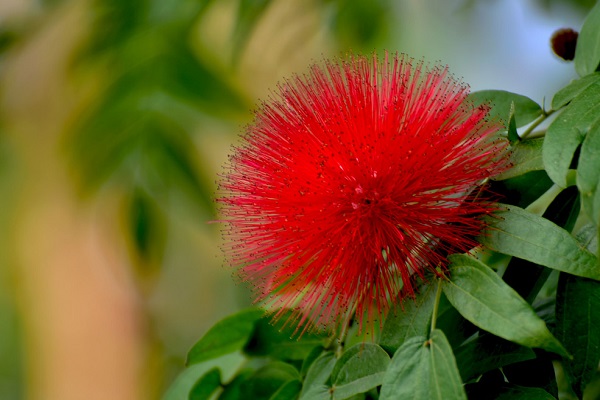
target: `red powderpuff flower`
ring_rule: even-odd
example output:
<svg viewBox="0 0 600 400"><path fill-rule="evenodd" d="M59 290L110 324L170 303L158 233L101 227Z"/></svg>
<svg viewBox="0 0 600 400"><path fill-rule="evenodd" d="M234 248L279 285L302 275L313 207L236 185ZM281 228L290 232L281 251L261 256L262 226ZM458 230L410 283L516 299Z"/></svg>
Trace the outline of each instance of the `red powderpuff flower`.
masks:
<svg viewBox="0 0 600 400"><path fill-rule="evenodd" d="M413 276L423 277L426 271L443 275L448 252L465 252L477 245L475 238L484 226L479 216L492 213L494 204L473 194L482 181L505 169L506 163L499 155L506 145L493 136L503 126L487 120L489 107L475 107L467 101L468 87L449 75L447 69L435 66L431 68L402 55L389 58L386 52L383 62L374 57L357 56L313 66L307 76L296 76L278 87L279 91L259 108L239 147L235 148L219 186L222 194L218 200L227 227L224 231L226 256L244 279L253 283L257 290L257 299L273 310L293 309L299 328L337 328L355 315L361 327L377 319L381 322L400 292L414 295Z"/></svg>

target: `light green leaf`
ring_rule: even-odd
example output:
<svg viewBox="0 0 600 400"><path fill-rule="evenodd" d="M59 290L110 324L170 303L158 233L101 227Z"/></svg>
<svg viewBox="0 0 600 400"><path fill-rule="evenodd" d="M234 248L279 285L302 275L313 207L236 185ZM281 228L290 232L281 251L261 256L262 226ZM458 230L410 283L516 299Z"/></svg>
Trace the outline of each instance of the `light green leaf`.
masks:
<svg viewBox="0 0 600 400"><path fill-rule="evenodd" d="M600 81L590 85L577 96L569 105L552 123L548 128L545 137L542 153L545 168L551 179L562 188L567 187L569 170L576 150L583 141L587 132L600 118Z"/></svg>
<svg viewBox="0 0 600 400"><path fill-rule="evenodd" d="M573 81L569 84L557 92L554 96L552 100L552 109L557 110L570 102L591 85L596 83L600 81L600 73L594 73Z"/></svg>
<svg viewBox="0 0 600 400"><path fill-rule="evenodd" d="M598 225L600 225L600 191L597 189L600 184L600 118L590 129L583 142L581 149L577 171L577 185L581 194L582 204L584 212Z"/></svg>
<svg viewBox="0 0 600 400"><path fill-rule="evenodd" d="M331 375L333 399L338 400L346 399L357 394L365 392L381 384L386 370L390 362L390 358L386 352L380 346L370 343L361 343L347 349L337 361Z"/></svg>
<svg viewBox="0 0 600 400"><path fill-rule="evenodd" d="M406 299L400 304L396 304L388 314L380 336L379 344L385 349L391 352L395 352L402 344L407 339L414 336L423 336L427 334L429 330L435 295L435 287L428 285L422 289L415 299Z"/></svg>
<svg viewBox="0 0 600 400"><path fill-rule="evenodd" d="M163 395L162 400L178 400L185 399L188 395L192 388L197 382L199 378L215 367L221 372L222 379L225 383L232 378L234 373L239 370L246 361L245 357L241 356L241 352L235 352L197 364L191 366L183 370L176 378Z"/></svg>
<svg viewBox="0 0 600 400"><path fill-rule="evenodd" d="M537 138L535 139L524 140L515 142L510 148L510 157L509 159L512 166L510 169L494 178L496 180L503 180L526 174L527 172L543 170L544 166L542 156L542 151L544 140L544 138Z"/></svg>
<svg viewBox="0 0 600 400"><path fill-rule="evenodd" d="M410 338L404 342L394 355L383 380L379 400L391 400L408 398L415 400L430 400L429 393L429 387L426 383L430 381L431 369L429 354L430 350L426 345L427 338L423 336L418 336Z"/></svg>
<svg viewBox="0 0 600 400"><path fill-rule="evenodd" d="M307 372L304 382L300 397L300 400L327 400L331 399L330 388L326 384L332 372L337 360L332 352L328 352L323 354L312 363Z"/></svg>
<svg viewBox="0 0 600 400"><path fill-rule="evenodd" d="M574 61L575 65L575 69L580 76L584 76L593 73L597 68L600 63L600 3L597 3L595 7L588 14L581 29L577 42Z"/></svg>
<svg viewBox="0 0 600 400"><path fill-rule="evenodd" d="M194 364L240 350L245 346L254 329L255 322L265 313L261 310L253 308L241 311L218 322L192 347L188 354L186 364L189 365Z"/></svg>
<svg viewBox="0 0 600 400"><path fill-rule="evenodd" d="M490 117L496 117L507 123L511 115L511 108L514 104L514 117L516 127L521 127L531 122L543 113L542 109L536 102L525 96L505 91L497 90L484 90L471 93L468 97L476 106L482 104L489 104L493 107L490 112Z"/></svg>
<svg viewBox="0 0 600 400"><path fill-rule="evenodd" d="M491 269L474 258L461 254L456 254L449 257L451 263L449 268L450 279L443 282L443 291L452 305L468 320L477 326L497 336L528 347L539 347L563 355L569 355L557 339L551 334L543 320L539 318L529 304L524 300Z"/></svg>
<svg viewBox="0 0 600 400"><path fill-rule="evenodd" d="M421 336L413 337L404 342L395 354L384 378L379 399L384 400L406 399L419 400L467 400L452 350L442 330L434 330L429 340Z"/></svg>
<svg viewBox="0 0 600 400"><path fill-rule="evenodd" d="M429 342L431 351L430 356L432 372L430 388L432 393L431 399L442 399L446 400L455 399L466 399L466 396L453 351L444 334L443 331L435 329L432 333Z"/></svg>
<svg viewBox="0 0 600 400"><path fill-rule="evenodd" d="M579 276L600 280L600 270L596 256L588 251L571 235L565 230L546 219L515 206L501 205L503 211L497 212L497 217L489 220L491 227L478 239L482 244L492 250L509 255L515 256L547 267Z"/></svg>
<svg viewBox="0 0 600 400"><path fill-rule="evenodd" d="M565 274L560 274L556 303L556 335L570 352L573 356L573 360L568 361L564 364L571 378L572 388L581 399L585 388L595 375L600 361L600 282Z"/></svg>

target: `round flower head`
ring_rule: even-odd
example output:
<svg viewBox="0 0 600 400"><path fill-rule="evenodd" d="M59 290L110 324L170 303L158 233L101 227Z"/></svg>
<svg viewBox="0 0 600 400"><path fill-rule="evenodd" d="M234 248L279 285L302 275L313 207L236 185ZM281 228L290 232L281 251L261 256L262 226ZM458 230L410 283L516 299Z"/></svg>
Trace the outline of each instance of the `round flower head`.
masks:
<svg viewBox="0 0 600 400"><path fill-rule="evenodd" d="M258 300L272 310L292 309L299 329L336 328L355 315L361 327L383 319L400 292L414 296L414 277L429 273L444 274L449 252L465 252L477 245L475 238L484 226L480 216L493 212L495 206L477 190L483 181L506 168L506 163L499 155L506 145L494 135L503 125L487 120L488 106L474 106L466 100L469 88L449 75L446 68L428 66L402 55L386 56L382 62L374 57L354 56L313 66L307 76L296 76L280 85L277 92L257 110L254 123L247 127L240 146L235 148L220 183L221 196L218 200L226 225L224 233L226 257L244 278L255 286Z"/></svg>

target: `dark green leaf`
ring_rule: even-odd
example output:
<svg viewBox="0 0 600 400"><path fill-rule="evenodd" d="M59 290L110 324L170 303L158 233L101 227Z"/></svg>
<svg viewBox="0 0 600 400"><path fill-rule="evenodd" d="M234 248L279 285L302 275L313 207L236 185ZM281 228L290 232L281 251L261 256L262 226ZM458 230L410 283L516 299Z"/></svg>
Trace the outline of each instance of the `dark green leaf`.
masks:
<svg viewBox="0 0 600 400"><path fill-rule="evenodd" d="M581 193L582 205L585 212L596 224L600 226L600 190L597 189L600 184L600 118L592 127L591 127L582 144L577 171L577 185Z"/></svg>
<svg viewBox="0 0 600 400"><path fill-rule="evenodd" d="M362 343L347 349L337 361L332 371L331 375L333 399L338 400L346 399L357 394L365 392L381 384L386 370L390 361L388 354L382 348L377 345L369 343Z"/></svg>
<svg viewBox="0 0 600 400"><path fill-rule="evenodd" d="M242 384L241 389L246 399L269 399L273 396L285 385L292 381L300 381L300 376L297 370L289 364L280 361L276 361L268 364L258 370ZM288 392L286 389L282 395Z"/></svg>
<svg viewBox="0 0 600 400"><path fill-rule="evenodd" d="M242 390L246 380L253 375L255 371L252 369L243 369L235 376L233 380L224 386L223 392L219 395L218 400L245 400L246 398Z"/></svg>
<svg viewBox="0 0 600 400"><path fill-rule="evenodd" d="M379 399L384 400L406 399L421 400L443 400L466 399L466 397L452 350L442 331L434 329L429 340L424 337L413 337L405 341L395 354L384 378Z"/></svg>
<svg viewBox="0 0 600 400"><path fill-rule="evenodd" d="M211 395L220 387L220 379L221 379L219 370L217 368L213 368L200 378L198 380L194 385L191 390L188 397L189 400L206 400L210 399Z"/></svg>
<svg viewBox="0 0 600 400"><path fill-rule="evenodd" d="M521 386L511 383L507 383L505 377L498 371L494 371L495 375L491 378L486 375L478 382L467 385L467 392L470 399L503 400L556 400L556 398L542 388L534 387Z"/></svg>
<svg viewBox="0 0 600 400"><path fill-rule="evenodd" d="M580 76L584 76L593 73L597 68L600 63L600 3L596 5L587 16L582 27L578 38L577 43L574 61L576 71Z"/></svg>
<svg viewBox="0 0 600 400"><path fill-rule="evenodd" d="M561 273L559 281L556 304L556 335L573 356L572 360L565 363L566 368L571 378L572 388L581 399L585 386L591 381L598 368L600 361L600 282L567 274Z"/></svg>
<svg viewBox="0 0 600 400"><path fill-rule="evenodd" d="M554 184L543 169L539 171L533 171L501 181L490 181L490 189L492 193L496 193L501 196L504 203L515 205L522 208L526 207L536 200L548 190Z"/></svg>
<svg viewBox="0 0 600 400"><path fill-rule="evenodd" d="M435 299L435 287L429 285L422 288L419 294L413 299L409 298L404 300L399 304L395 304L391 311L389 312L380 335L379 344L390 353L395 352L402 344L407 339L414 336L425 336L429 331L433 306Z"/></svg>
<svg viewBox="0 0 600 400"><path fill-rule="evenodd" d="M528 97L506 91L496 90L484 90L471 93L469 96L474 105L489 104L493 107L490 112L490 117L495 118L499 118L507 124L511 114L511 108L514 103L514 115L516 127L521 127L531 122L544 113L540 106Z"/></svg>
<svg viewBox="0 0 600 400"><path fill-rule="evenodd" d="M255 322L264 314L263 310L253 309L254 308L241 311L218 322L192 347L188 354L186 364L189 365L197 363L240 350L246 345L254 329Z"/></svg>
<svg viewBox="0 0 600 400"><path fill-rule="evenodd" d="M510 169L493 178L496 180L504 180L525 174L529 172L543 170L544 166L542 156L542 147L543 149L544 138L535 138L537 139L532 139L515 142L510 146L510 162L512 166Z"/></svg>
<svg viewBox="0 0 600 400"><path fill-rule="evenodd" d="M591 126L595 124L600 118L600 81L590 85L577 96L569 105L552 123L546 132L542 154L545 167L548 174L555 183L563 188L568 186L568 177L575 152L584 139Z"/></svg>
<svg viewBox="0 0 600 400"><path fill-rule="evenodd" d="M477 326L500 337L528 347L538 347L564 355L569 355L547 328L545 323L536 314L529 304L524 300L491 269L472 257L460 254L456 254L449 257L451 263L449 268L450 279L443 282L443 289L445 294L454 307L468 320Z"/></svg>
<svg viewBox="0 0 600 400"><path fill-rule="evenodd" d="M330 387L326 384L330 377L337 360L332 352L328 352L323 354L313 362L307 372L304 382L300 397L301 400L331 400Z"/></svg>
<svg viewBox="0 0 600 400"><path fill-rule="evenodd" d="M436 321L436 327L444 332L447 339L453 348L456 348L473 336L479 329L469 321L464 318L452 305L442 291L439 304L438 315Z"/></svg>
<svg viewBox="0 0 600 400"><path fill-rule="evenodd" d="M290 314L286 314L273 325L270 318L263 318L257 321L254 331L250 340L243 350L251 356L269 356L277 359L286 360L304 360L315 347L324 344L325 338L319 335L307 333L299 338L293 338L293 327L286 325L286 321Z"/></svg>
<svg viewBox="0 0 600 400"><path fill-rule="evenodd" d="M302 383L298 380L290 380L280 387L268 400L295 400L297 399L302 387Z"/></svg>
<svg viewBox="0 0 600 400"><path fill-rule="evenodd" d="M502 368L503 377L501 387L505 386L506 381L516 385L541 388L553 396L558 397L558 392L557 377L553 363L556 359L556 355L536 349L536 358L508 365Z"/></svg>
<svg viewBox="0 0 600 400"><path fill-rule="evenodd" d="M128 213L129 221L130 233L134 248L138 256L145 261L144 265L159 265L162 258L166 241L166 234L167 224L166 217L162 209L158 205L154 199L141 189L134 191L130 200Z"/></svg>
<svg viewBox="0 0 600 400"><path fill-rule="evenodd" d="M512 385L507 383L500 388L498 395L490 399L497 400L556 400L556 398L544 390L540 388Z"/></svg>
<svg viewBox="0 0 600 400"><path fill-rule="evenodd" d="M580 276L600 280L600 270L597 266L598 259L579 244L575 238L566 231L546 219L528 212L515 206L502 205L503 211L497 213L497 218L490 220L491 226L480 238L480 242L489 249L505 254L514 256L554 269Z"/></svg>
<svg viewBox="0 0 600 400"><path fill-rule="evenodd" d="M303 378L305 377L307 373L309 368L312 366L313 362L317 359L322 355L324 351L324 347L322 346L315 346L311 351L304 359L302 363L301 370L301 374Z"/></svg>
<svg viewBox="0 0 600 400"><path fill-rule="evenodd" d="M559 91L555 94L552 100L552 108L556 110L562 107L570 102L591 85L596 83L600 81L600 73L594 73L573 81L568 85Z"/></svg>
<svg viewBox="0 0 600 400"><path fill-rule="evenodd" d="M515 117L514 112L515 114L515 108L514 103L511 103L510 111L508 120L507 129L507 136L510 143L513 144L519 141L520 139L519 135L518 135Z"/></svg>
<svg viewBox="0 0 600 400"><path fill-rule="evenodd" d="M477 337L462 345L456 350L455 354L460 373L463 381L466 382L486 372L503 367L509 364L530 359L535 358L535 354L530 348L522 346L516 344L486 333L482 333Z"/></svg>

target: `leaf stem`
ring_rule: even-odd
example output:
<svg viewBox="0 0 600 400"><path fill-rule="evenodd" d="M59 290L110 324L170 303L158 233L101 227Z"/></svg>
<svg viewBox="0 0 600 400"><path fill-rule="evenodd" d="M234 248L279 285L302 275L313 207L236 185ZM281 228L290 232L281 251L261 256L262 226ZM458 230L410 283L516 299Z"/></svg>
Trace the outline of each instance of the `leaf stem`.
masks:
<svg viewBox="0 0 600 400"><path fill-rule="evenodd" d="M534 130L536 128L543 122L551 115L557 110L552 110L547 111L543 110L543 113L520 135L520 138L523 139L527 138Z"/></svg>
<svg viewBox="0 0 600 400"><path fill-rule="evenodd" d="M442 287L442 278L438 278L438 282L436 291L436 295L433 307L432 317L431 324L431 332L433 332L436 328L436 323L440 300L441 299Z"/></svg>

